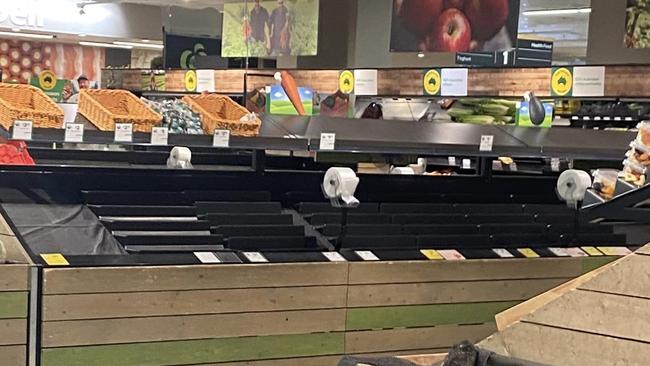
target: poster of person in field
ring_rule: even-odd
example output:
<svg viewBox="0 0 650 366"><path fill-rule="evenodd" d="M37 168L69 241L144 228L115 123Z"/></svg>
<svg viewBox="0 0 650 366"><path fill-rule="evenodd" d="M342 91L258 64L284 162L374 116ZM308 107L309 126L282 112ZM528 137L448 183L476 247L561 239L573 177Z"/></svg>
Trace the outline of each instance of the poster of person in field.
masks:
<svg viewBox="0 0 650 366"><path fill-rule="evenodd" d="M319 0L249 0L247 4L242 2L224 4L224 14L222 35L222 57L262 57L287 55L302 56L317 55Z"/></svg>
<svg viewBox="0 0 650 366"><path fill-rule="evenodd" d="M626 31L624 42L624 46L627 48L650 48L650 0L627 0Z"/></svg>

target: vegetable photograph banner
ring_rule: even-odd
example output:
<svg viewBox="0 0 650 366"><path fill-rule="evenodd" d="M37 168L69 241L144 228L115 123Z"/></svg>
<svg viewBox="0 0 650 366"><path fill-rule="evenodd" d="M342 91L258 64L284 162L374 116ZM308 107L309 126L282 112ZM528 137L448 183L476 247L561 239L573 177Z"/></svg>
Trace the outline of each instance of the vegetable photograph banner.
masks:
<svg viewBox="0 0 650 366"><path fill-rule="evenodd" d="M626 23L626 32L624 42L624 46L627 48L650 48L650 0L627 0Z"/></svg>
<svg viewBox="0 0 650 366"><path fill-rule="evenodd" d="M506 50L516 47L520 0L393 0L393 10L390 47L391 52L492 52Z"/></svg>
<svg viewBox="0 0 650 366"><path fill-rule="evenodd" d="M222 57L261 57L286 55L303 56L313 56L317 54L319 7L319 0L278 0L270 1L250 0L247 4L242 2L224 4L224 15L222 35Z"/></svg>

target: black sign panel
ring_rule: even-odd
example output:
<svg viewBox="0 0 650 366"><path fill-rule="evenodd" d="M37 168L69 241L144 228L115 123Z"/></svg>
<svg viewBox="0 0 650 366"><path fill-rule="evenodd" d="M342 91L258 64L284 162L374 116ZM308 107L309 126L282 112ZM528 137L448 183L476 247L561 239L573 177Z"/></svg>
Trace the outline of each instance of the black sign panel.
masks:
<svg viewBox="0 0 650 366"><path fill-rule="evenodd" d="M209 56L221 56L221 40L217 38L212 38L192 37L176 35L165 33L165 37L164 42L165 48L164 52L165 56L165 68L182 69L197 69L197 59Z"/></svg>

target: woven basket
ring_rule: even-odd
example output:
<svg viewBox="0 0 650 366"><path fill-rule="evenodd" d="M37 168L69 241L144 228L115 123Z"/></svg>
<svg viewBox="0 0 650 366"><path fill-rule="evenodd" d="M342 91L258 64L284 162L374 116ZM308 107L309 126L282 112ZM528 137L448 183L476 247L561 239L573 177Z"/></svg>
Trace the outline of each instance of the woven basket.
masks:
<svg viewBox="0 0 650 366"><path fill-rule="evenodd" d="M0 83L0 123L4 128L9 129L15 120L29 120L33 122L33 127L50 128L61 128L64 120L64 112L58 105L41 90L35 87L29 85Z"/></svg>
<svg viewBox="0 0 650 366"><path fill-rule="evenodd" d="M258 118L251 122L241 122L240 119L250 113L249 111L228 97L211 94L212 95L189 96L185 96L182 100L189 105L192 110L201 115L204 130L206 134L213 134L215 129L226 129L231 131L231 135L236 136L250 137L257 136L259 133L261 122Z"/></svg>
<svg viewBox="0 0 650 366"><path fill-rule="evenodd" d="M162 122L162 116L152 110L143 102L129 92L124 90L104 90L86 89L81 91L78 106L78 112L87 119L100 130L105 131L114 131L116 123L131 123L133 126L133 131L142 132L151 132L152 128Z"/></svg>

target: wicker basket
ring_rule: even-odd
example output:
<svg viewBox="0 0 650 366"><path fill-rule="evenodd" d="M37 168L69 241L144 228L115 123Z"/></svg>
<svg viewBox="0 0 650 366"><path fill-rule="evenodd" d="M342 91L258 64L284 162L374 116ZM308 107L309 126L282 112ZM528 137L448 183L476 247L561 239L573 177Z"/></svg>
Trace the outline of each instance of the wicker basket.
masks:
<svg viewBox="0 0 650 366"><path fill-rule="evenodd" d="M189 105L193 111L201 115L204 130L206 134L213 134L215 129L226 129L231 131L231 135L236 136L252 137L258 135L260 130L261 122L258 118L251 122L241 122L240 119L250 113L249 111L226 96L212 95L188 96L183 97L183 101Z"/></svg>
<svg viewBox="0 0 650 366"><path fill-rule="evenodd" d="M105 131L114 131L116 123L131 123L133 126L133 131L142 132L151 132L152 128L162 122L162 116L152 110L143 102L128 91L120 90L103 90L87 89L81 91L79 100L78 111L81 114L100 130Z"/></svg>
<svg viewBox="0 0 650 366"><path fill-rule="evenodd" d="M0 83L0 123L4 128L9 129L17 119L26 120L31 120L34 127L49 128L58 128L62 127L64 119L64 112L57 104L42 91L35 87L29 85Z"/></svg>

